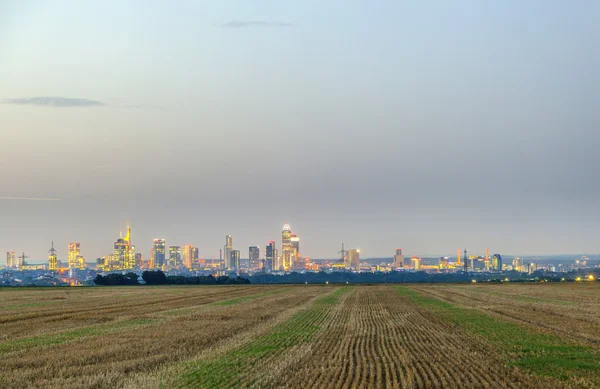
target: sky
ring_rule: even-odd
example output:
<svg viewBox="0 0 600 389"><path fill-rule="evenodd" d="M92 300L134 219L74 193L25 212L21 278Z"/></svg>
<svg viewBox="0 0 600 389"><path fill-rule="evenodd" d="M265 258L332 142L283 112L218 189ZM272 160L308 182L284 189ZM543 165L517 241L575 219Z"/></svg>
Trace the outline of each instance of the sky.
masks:
<svg viewBox="0 0 600 389"><path fill-rule="evenodd" d="M600 162L600 45L600 2L594 1L372 1L333 0L271 1L61 1L3 0L0 9L0 251L24 252L35 260L44 260L53 240L64 261L68 242L78 241L88 262L111 252L114 241L130 223L135 246L147 258L154 238L165 238L168 245L196 245L202 258L217 258L228 234L233 234L235 248L247 257L249 244L263 247L272 239L280 243L282 226L287 221L299 236L302 256L334 258L341 246L360 248L362 257L392 256L398 246L408 255L451 255L466 247L470 253L496 252L520 255L600 252Z"/></svg>

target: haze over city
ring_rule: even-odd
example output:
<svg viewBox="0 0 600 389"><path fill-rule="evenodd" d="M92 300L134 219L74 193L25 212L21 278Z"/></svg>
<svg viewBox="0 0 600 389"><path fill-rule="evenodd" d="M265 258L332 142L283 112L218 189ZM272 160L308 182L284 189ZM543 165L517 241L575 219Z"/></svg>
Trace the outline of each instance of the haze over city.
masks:
<svg viewBox="0 0 600 389"><path fill-rule="evenodd" d="M430 3L331 1L274 2L270 1L160 2L70 2L9 0L0 2L0 129L3 150L0 154L0 251L26 252L33 260L45 260L52 240L63 257L69 242L80 241L82 253L90 260L108 253L127 222L133 227L133 243L147 256L154 238L165 238L168 244L195 244L201 257L218 258L225 234L233 234L235 247L264 246L271 239L280 241L283 222L289 222L302 239L303 256L335 258L341 242L361 249L361 257L392 256L395 247L403 247L409 255L453 255L460 246L482 255L488 246L493 252L517 254L597 253L600 228L596 218L600 209L598 172L600 64L597 23L600 3L559 1Z"/></svg>

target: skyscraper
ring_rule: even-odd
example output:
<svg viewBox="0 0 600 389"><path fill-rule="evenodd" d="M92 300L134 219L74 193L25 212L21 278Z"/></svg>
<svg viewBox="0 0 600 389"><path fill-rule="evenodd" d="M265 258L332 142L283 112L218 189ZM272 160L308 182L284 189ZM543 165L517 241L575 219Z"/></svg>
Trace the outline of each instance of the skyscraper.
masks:
<svg viewBox="0 0 600 389"><path fill-rule="evenodd" d="M286 222L284 225L282 232L282 248L281 252L282 260L282 266L284 271L289 271L293 264L292 244L291 241L292 232L289 224Z"/></svg>
<svg viewBox="0 0 600 389"><path fill-rule="evenodd" d="M394 260L393 267L397 268L402 267L404 267L404 257L402 253L402 249L401 248L397 248L396 250L396 254L394 256Z"/></svg>
<svg viewBox="0 0 600 389"><path fill-rule="evenodd" d="M498 271L502 271L502 258L500 254L494 254L492 258L491 264L492 270Z"/></svg>
<svg viewBox="0 0 600 389"><path fill-rule="evenodd" d="M275 262L275 258L274 258L276 250L275 245L275 241L271 240L265 249L265 261L263 267L263 271L268 273L272 271L274 267Z"/></svg>
<svg viewBox="0 0 600 389"><path fill-rule="evenodd" d="M80 243L78 242L68 243L68 268L71 269L75 269L79 268L79 262L78 258L80 255Z"/></svg>
<svg viewBox="0 0 600 389"><path fill-rule="evenodd" d="M255 271L259 271L261 267L260 260L260 251L258 246L249 246L249 264L250 270Z"/></svg>
<svg viewBox="0 0 600 389"><path fill-rule="evenodd" d="M169 266L173 268L175 268L180 267L182 263L181 260L181 247L179 246L170 246L169 251Z"/></svg>
<svg viewBox="0 0 600 389"><path fill-rule="evenodd" d="M137 253L136 251L135 256L135 266L138 268L142 268L144 264L143 263L143 257L142 253Z"/></svg>
<svg viewBox="0 0 600 389"><path fill-rule="evenodd" d="M57 251L54 247L53 241L52 240L52 245L50 250L49 251L48 266L48 270L52 271L56 271L57 269Z"/></svg>
<svg viewBox="0 0 600 389"><path fill-rule="evenodd" d="M154 256L153 265L154 268L162 269L162 268L165 264L165 239L154 239L153 250Z"/></svg>
<svg viewBox="0 0 600 389"><path fill-rule="evenodd" d="M238 250L231 250L230 253L230 269L234 269L239 272L240 268L240 251Z"/></svg>
<svg viewBox="0 0 600 389"><path fill-rule="evenodd" d="M233 267L231 261L231 250L233 249L233 245L232 236L228 234L227 236L226 234L226 242L224 248L223 253L225 264L227 268L231 268Z"/></svg>
<svg viewBox="0 0 600 389"><path fill-rule="evenodd" d="M132 245L131 230L129 226L127 228L127 233L125 238L120 237L114 244L114 255L113 262L114 262L111 266L112 270L127 270L132 269L136 266L135 257L135 246Z"/></svg>
<svg viewBox="0 0 600 389"><path fill-rule="evenodd" d="M190 269L192 268L193 252L194 247L189 244L185 244L183 250L182 254L183 260L183 264L186 268Z"/></svg>
<svg viewBox="0 0 600 389"><path fill-rule="evenodd" d="M7 254L6 265L8 268L12 268L16 267L16 261L15 252L10 251L5 254Z"/></svg>
<svg viewBox="0 0 600 389"><path fill-rule="evenodd" d="M360 269L360 250L358 249L349 249L348 252L348 262L350 266L350 268L354 270L355 271L359 271Z"/></svg>

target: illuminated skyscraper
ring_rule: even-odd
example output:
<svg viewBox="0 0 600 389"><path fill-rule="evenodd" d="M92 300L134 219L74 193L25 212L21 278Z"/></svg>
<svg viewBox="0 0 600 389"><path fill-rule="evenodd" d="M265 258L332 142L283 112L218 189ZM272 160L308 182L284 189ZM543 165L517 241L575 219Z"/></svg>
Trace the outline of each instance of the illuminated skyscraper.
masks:
<svg viewBox="0 0 600 389"><path fill-rule="evenodd" d="M192 260L194 261L198 261L199 257L198 247L192 247Z"/></svg>
<svg viewBox="0 0 600 389"><path fill-rule="evenodd" d="M447 269L448 267L448 265L449 257L439 257L438 260L438 268L441 269Z"/></svg>
<svg viewBox="0 0 600 389"><path fill-rule="evenodd" d="M255 272L260 270L261 266L260 261L260 250L258 246L250 246L249 249L249 264L250 270L255 271Z"/></svg>
<svg viewBox="0 0 600 389"><path fill-rule="evenodd" d="M189 244L185 244L187 245L184 245L182 254L183 264L186 268L190 269L192 268L193 252L194 247Z"/></svg>
<svg viewBox="0 0 600 389"><path fill-rule="evenodd" d="M226 235L226 241L223 252L223 257L225 262L225 266L228 268L232 268L233 266L231 262L231 252L233 248L233 244L232 237L230 234Z"/></svg>
<svg viewBox="0 0 600 389"><path fill-rule="evenodd" d="M143 261L143 257L142 253L137 253L136 251L135 256L135 265L137 268L141 268L144 266Z"/></svg>
<svg viewBox="0 0 600 389"><path fill-rule="evenodd" d="M15 252L12 252L10 251L5 254L7 254L6 265L8 268L12 268L16 267L16 259Z"/></svg>
<svg viewBox="0 0 600 389"><path fill-rule="evenodd" d="M153 248L154 258L153 263L153 267L158 269L162 269L165 264L165 239L154 239Z"/></svg>
<svg viewBox="0 0 600 389"><path fill-rule="evenodd" d="M273 270L279 270L282 268L282 264L281 257L279 254L279 250L276 248L274 248L273 253L273 262L274 260Z"/></svg>
<svg viewBox="0 0 600 389"><path fill-rule="evenodd" d="M492 258L491 265L492 270L498 271L502 271L502 258L500 254L494 254Z"/></svg>
<svg viewBox="0 0 600 389"><path fill-rule="evenodd" d="M263 271L268 273L268 272L272 272L275 261L274 257L275 255L276 250L275 245L275 241L271 240L265 249L265 259L263 267Z"/></svg>
<svg viewBox="0 0 600 389"><path fill-rule="evenodd" d="M360 250L358 249L349 249L347 254L348 256L348 261L350 268L354 270L355 271L359 271L360 269Z"/></svg>
<svg viewBox="0 0 600 389"><path fill-rule="evenodd" d="M404 257L402 253L402 249L401 248L397 248L396 250L396 254L394 256L394 260L393 267L397 268L402 267L404 267Z"/></svg>
<svg viewBox="0 0 600 389"><path fill-rule="evenodd" d="M78 269L80 266L78 257L80 257L80 243L78 242L68 243L68 268L71 269Z"/></svg>
<svg viewBox="0 0 600 389"><path fill-rule="evenodd" d="M135 250L135 246L132 245L131 238L131 230L129 226L127 228L127 233L125 238L119 238L114 244L114 255L113 262L111 265L111 270L126 270L133 269L136 265Z"/></svg>
<svg viewBox="0 0 600 389"><path fill-rule="evenodd" d="M173 268L175 268L180 267L182 263L181 258L181 247L179 246L170 246L169 251L169 266Z"/></svg>
<svg viewBox="0 0 600 389"><path fill-rule="evenodd" d="M292 232L289 224L286 222L284 225L282 233L282 249L281 253L282 259L282 264L283 270L288 271L290 270L293 264L294 259L292 251L292 244L291 240Z"/></svg>
<svg viewBox="0 0 600 389"><path fill-rule="evenodd" d="M230 253L230 269L234 269L237 271L241 270L240 269L240 251L238 250L231 250Z"/></svg>
<svg viewBox="0 0 600 389"><path fill-rule="evenodd" d="M419 270L421 262L421 258L419 257L412 257L411 260L412 264L413 262L414 270Z"/></svg>
<svg viewBox="0 0 600 389"><path fill-rule="evenodd" d="M48 267L48 270L52 271L56 271L57 269L57 251L54 247L53 241L52 244L50 251L49 249Z"/></svg>

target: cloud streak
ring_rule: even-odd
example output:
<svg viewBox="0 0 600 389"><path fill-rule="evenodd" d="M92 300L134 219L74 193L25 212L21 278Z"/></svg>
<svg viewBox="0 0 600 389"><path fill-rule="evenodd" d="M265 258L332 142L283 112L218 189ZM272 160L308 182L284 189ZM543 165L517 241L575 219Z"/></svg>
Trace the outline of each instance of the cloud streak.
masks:
<svg viewBox="0 0 600 389"><path fill-rule="evenodd" d="M228 28L233 28L256 27L290 27L294 25L292 23L284 22L255 21L247 20L233 20L222 24L221 27Z"/></svg>
<svg viewBox="0 0 600 389"><path fill-rule="evenodd" d="M62 199L58 198L48 198L28 197L0 197L0 200L7 200L26 201L62 201Z"/></svg>
<svg viewBox="0 0 600 389"><path fill-rule="evenodd" d="M35 106L54 107L62 108L67 107L84 107L103 106L107 104L99 101L80 98L75 98L51 96L42 96L40 97L33 97L21 98L5 99L2 104L23 105Z"/></svg>

